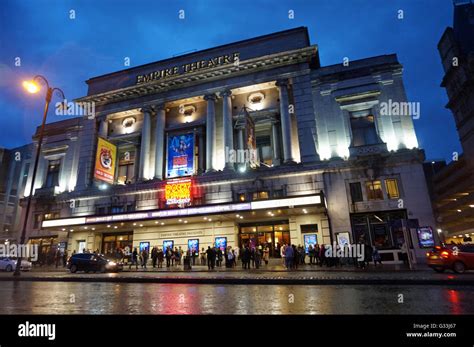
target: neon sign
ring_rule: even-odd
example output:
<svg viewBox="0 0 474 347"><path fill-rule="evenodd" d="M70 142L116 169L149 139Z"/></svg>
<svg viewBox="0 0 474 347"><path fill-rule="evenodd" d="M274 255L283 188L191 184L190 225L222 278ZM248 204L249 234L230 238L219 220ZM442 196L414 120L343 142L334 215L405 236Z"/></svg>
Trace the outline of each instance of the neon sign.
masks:
<svg viewBox="0 0 474 347"><path fill-rule="evenodd" d="M190 179L185 179L187 180L171 181L166 183L165 188L165 199L167 205L177 205L186 204L190 203L192 198L191 189L192 184Z"/></svg>

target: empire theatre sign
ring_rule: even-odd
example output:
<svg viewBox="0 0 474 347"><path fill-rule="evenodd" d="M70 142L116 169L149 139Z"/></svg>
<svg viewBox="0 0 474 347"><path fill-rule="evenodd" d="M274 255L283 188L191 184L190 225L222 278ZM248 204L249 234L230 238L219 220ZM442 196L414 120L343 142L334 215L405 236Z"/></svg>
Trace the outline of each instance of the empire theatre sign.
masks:
<svg viewBox="0 0 474 347"><path fill-rule="evenodd" d="M178 75L181 75L202 70L214 68L220 66L231 64L235 65L239 63L240 55L239 51L234 53L222 55L214 57L208 59L204 59L180 65L173 66L168 68L162 69L145 74L138 75L136 79L136 85L141 84L153 81L159 80Z"/></svg>

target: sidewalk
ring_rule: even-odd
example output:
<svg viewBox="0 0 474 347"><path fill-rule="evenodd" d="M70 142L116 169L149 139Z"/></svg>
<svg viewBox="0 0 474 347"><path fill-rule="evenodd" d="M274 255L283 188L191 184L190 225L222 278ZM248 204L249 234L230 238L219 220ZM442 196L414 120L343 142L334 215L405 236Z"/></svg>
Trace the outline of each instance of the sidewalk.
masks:
<svg viewBox="0 0 474 347"><path fill-rule="evenodd" d="M449 272L439 274L426 267L411 271L405 268L398 269L394 266L374 267L364 270L347 267L340 268L314 267L307 266L298 270L288 271L275 265L268 268L244 270L240 268L233 269L219 268L209 272L206 267L196 266L190 271L185 271L180 267L169 269L128 270L118 273L81 273L71 274L66 269L42 271L37 268L30 272L23 272L20 277L15 277L10 273L0 273L0 281L19 281L104 282L129 283L168 283L191 284L240 284L244 285L257 284L310 285L332 285L336 284L345 285L370 284L389 285L474 285L474 272L459 275Z"/></svg>

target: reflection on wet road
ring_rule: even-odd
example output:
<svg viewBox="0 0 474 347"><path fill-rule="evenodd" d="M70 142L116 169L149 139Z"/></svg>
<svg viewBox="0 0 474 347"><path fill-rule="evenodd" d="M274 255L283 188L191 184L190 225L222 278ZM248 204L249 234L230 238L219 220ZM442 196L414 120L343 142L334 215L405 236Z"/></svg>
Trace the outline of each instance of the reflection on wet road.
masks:
<svg viewBox="0 0 474 347"><path fill-rule="evenodd" d="M474 314L473 288L466 286L414 286L358 285L354 286L264 285L197 285L175 284L100 283L51 282L3 282L0 288L0 314ZM399 303L399 294L403 294L403 303Z"/></svg>

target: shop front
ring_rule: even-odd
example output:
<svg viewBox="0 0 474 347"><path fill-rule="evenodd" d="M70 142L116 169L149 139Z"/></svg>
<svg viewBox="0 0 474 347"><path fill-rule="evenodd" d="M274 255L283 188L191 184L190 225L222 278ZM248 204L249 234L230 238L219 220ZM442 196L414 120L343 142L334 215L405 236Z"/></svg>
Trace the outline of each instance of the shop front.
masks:
<svg viewBox="0 0 474 347"><path fill-rule="evenodd" d="M247 223L239 225L239 248L246 247L255 248L261 246L263 247L268 246L270 250L270 257L280 257L280 249L285 244L289 244L291 240L290 235L289 220L282 220L280 221L275 221L255 223Z"/></svg>

